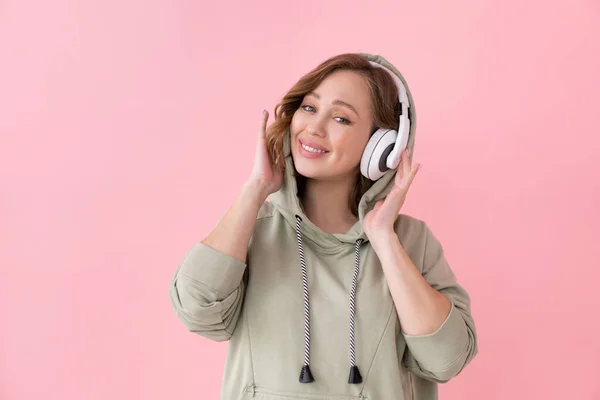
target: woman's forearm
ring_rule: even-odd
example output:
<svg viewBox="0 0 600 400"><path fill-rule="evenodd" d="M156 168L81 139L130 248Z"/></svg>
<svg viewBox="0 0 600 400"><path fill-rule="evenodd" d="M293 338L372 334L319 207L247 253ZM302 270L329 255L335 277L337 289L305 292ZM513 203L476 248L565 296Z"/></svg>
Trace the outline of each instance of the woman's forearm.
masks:
<svg viewBox="0 0 600 400"><path fill-rule="evenodd" d="M451 303L445 296L431 287L419 271L405 251L396 234L394 232L387 234L383 234L374 239L371 243L381 262L385 277L398 314L402 331L406 334L415 336L430 334L436 331L446 319L451 309Z"/></svg>
<svg viewBox="0 0 600 400"><path fill-rule="evenodd" d="M249 243L251 237L253 232L259 210L267 196L266 190L252 180L244 184L241 191L232 206L223 217L212 231L202 242L208 246L245 262Z"/></svg>

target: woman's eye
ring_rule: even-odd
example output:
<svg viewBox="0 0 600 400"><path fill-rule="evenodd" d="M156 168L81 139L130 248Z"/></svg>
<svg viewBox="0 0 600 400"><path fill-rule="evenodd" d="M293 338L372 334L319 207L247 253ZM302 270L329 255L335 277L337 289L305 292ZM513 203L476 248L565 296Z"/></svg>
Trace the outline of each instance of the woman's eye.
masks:
<svg viewBox="0 0 600 400"><path fill-rule="evenodd" d="M338 121L344 124L350 124L350 121L342 117L338 117L335 119L340 120L342 121Z"/></svg>
<svg viewBox="0 0 600 400"><path fill-rule="evenodd" d="M351 125L351 121L348 120L348 119L341 117L335 117L335 120L343 124L347 125ZM315 108L309 105L304 105L300 107L305 111L310 112L314 112L316 111Z"/></svg>

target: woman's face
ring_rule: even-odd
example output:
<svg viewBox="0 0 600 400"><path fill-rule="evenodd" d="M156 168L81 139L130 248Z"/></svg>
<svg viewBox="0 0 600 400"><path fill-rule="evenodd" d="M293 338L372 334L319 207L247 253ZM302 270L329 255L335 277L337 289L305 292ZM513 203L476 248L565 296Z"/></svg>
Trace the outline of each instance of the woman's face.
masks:
<svg viewBox="0 0 600 400"><path fill-rule="evenodd" d="M308 178L324 180L354 179L359 169L360 159L372 132L372 107L367 84L363 76L353 71L339 70L328 75L314 91L305 96L300 106L293 116L290 127L292 155L297 172Z"/></svg>

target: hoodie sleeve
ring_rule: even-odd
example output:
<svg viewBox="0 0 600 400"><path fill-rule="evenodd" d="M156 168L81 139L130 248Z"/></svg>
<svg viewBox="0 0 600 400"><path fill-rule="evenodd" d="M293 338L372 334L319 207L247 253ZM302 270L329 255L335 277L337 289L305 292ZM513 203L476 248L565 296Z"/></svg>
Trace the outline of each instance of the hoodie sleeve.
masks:
<svg viewBox="0 0 600 400"><path fill-rule="evenodd" d="M469 294L457 282L456 277L446 261L442 246L426 225L424 252L422 259L422 274L430 285L449 299L452 305L449 314L438 330L430 334L413 336L402 332L407 346L403 361L406 368L416 375L426 379L442 383L446 382L460 373L475 356L478 350L475 324L471 315Z"/></svg>
<svg viewBox="0 0 600 400"><path fill-rule="evenodd" d="M171 302L177 316L181 320L188 330L215 341L224 341L230 339L236 326L239 317L245 291L245 278L246 264L227 254L218 251L202 243L198 243L189 250L173 276L169 291Z"/></svg>

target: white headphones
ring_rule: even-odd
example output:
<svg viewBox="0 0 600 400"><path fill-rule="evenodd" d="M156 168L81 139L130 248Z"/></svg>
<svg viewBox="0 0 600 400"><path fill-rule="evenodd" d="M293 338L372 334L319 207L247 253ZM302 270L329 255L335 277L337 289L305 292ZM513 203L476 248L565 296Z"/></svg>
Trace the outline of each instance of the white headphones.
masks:
<svg viewBox="0 0 600 400"><path fill-rule="evenodd" d="M398 88L401 111L398 130L394 130L385 128L379 128L371 137L364 151L361 159L360 168L362 175L371 180L375 181L382 177L388 169L394 169L398 167L402 152L407 146L410 130L410 122L408 116L408 109L410 106L405 88L399 77L387 68L380 64L370 61L372 66L381 68L387 71L392 77Z"/></svg>

